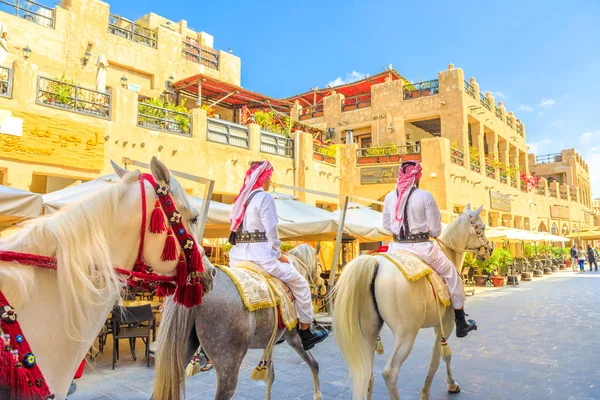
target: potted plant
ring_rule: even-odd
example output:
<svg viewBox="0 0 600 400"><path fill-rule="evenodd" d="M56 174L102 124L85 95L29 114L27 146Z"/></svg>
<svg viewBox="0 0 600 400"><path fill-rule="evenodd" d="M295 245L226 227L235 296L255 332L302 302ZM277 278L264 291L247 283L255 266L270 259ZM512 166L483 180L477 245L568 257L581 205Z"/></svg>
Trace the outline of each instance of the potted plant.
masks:
<svg viewBox="0 0 600 400"><path fill-rule="evenodd" d="M482 287L486 286L487 277L492 273L493 269L490 264L489 259L484 261L476 260L474 265L475 273L473 277L475 282L475 286Z"/></svg>
<svg viewBox="0 0 600 400"><path fill-rule="evenodd" d="M513 257L509 250L503 249L496 249L492 254L492 256L487 260L492 266L496 267L496 271L497 275L491 277L493 283L495 287L502 287L504 283L504 277L507 273L508 269L508 265L513 261Z"/></svg>

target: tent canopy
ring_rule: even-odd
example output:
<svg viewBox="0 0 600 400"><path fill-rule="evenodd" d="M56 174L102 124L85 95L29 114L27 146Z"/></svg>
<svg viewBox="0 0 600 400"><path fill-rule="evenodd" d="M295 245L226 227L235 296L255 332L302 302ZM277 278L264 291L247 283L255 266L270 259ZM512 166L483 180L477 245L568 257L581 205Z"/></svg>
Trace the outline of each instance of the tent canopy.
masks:
<svg viewBox="0 0 600 400"><path fill-rule="evenodd" d="M13 224L22 219L39 217L42 212L42 196L31 192L0 185L0 225L6 225Z"/></svg>
<svg viewBox="0 0 600 400"><path fill-rule="evenodd" d="M565 237L572 239L593 240L600 240L600 230L582 230L584 231L579 231L568 235Z"/></svg>
<svg viewBox="0 0 600 400"><path fill-rule="evenodd" d="M279 223L278 229L281 239L310 240L335 240L337 232L338 226L337 220L333 214L329 212L313 206L301 202L292 195L270 192L275 200Z"/></svg>
<svg viewBox="0 0 600 400"><path fill-rule="evenodd" d="M391 238L391 234L382 227L382 216L383 214L370 208L357 203L349 203L348 205L344 227L346 232L351 235L362 241L379 241ZM332 213L339 224L341 216L342 210L337 210Z"/></svg>
<svg viewBox="0 0 600 400"><path fill-rule="evenodd" d="M522 242L566 242L570 240L560 236L552 235L548 233L533 232L520 229L503 227L486 228L486 236L490 241L499 242L505 241Z"/></svg>

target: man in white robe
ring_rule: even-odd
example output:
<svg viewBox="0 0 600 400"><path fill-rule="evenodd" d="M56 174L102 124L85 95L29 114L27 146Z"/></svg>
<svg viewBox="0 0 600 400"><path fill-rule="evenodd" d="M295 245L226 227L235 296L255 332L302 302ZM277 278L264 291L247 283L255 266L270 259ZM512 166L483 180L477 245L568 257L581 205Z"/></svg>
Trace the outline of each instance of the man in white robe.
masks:
<svg viewBox="0 0 600 400"><path fill-rule="evenodd" d="M311 327L314 321L314 313L309 283L297 270L292 263L280 250L281 241L279 240L277 228L278 219L274 200L272 196L266 192L270 187L273 168L269 162L253 163L246 175L244 185L236 199L230 215L232 235L229 240L234 244L229 253L231 266L235 267L240 261L250 261L259 265L271 275L287 284L293 293L300 326L298 331L305 350L309 350L327 337L327 331L315 330Z"/></svg>
<svg viewBox="0 0 600 400"><path fill-rule="evenodd" d="M475 321L465 319L464 307L465 297L462 281L455 267L440 248L434 245L429 239L438 237L442 233L441 216L440 211L431 193L418 188L422 167L417 161L408 161L401 164L398 173L398 179L396 189L385 196L382 226L394 234L394 241L389 245L388 252L399 250L409 252L418 256L424 261L446 281L450 291L452 304L455 310L456 328L457 337L465 337L469 331L477 329Z"/></svg>

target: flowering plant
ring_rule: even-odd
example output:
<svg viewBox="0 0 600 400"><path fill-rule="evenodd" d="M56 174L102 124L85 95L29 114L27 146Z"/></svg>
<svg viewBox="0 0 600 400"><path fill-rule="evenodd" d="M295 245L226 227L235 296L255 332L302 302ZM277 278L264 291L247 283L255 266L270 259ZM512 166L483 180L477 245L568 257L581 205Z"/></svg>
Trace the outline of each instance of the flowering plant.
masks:
<svg viewBox="0 0 600 400"><path fill-rule="evenodd" d="M526 189L528 192L532 192L540 178L532 174L527 174L523 173L525 174L521 174L521 179L526 185Z"/></svg>

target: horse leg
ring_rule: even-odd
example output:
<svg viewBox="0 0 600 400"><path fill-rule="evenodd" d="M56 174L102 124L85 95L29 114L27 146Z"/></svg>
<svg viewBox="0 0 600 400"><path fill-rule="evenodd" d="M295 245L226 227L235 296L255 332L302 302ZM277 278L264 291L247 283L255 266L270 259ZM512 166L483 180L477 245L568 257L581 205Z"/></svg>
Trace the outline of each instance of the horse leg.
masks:
<svg viewBox="0 0 600 400"><path fill-rule="evenodd" d="M460 393L460 388L454 379L452 373L451 364L451 360L452 356L451 355L443 356L444 361L446 364L448 389L449 393ZM443 331L447 338L452 334L455 324L454 313L451 307L447 309L447 310L443 318Z"/></svg>
<svg viewBox="0 0 600 400"><path fill-rule="evenodd" d="M440 363L441 344L441 332L438 326L434 328L436 334L434 342L433 350L429 368L428 373L420 393L421 400L427 400L430 396L430 391L432 382Z"/></svg>
<svg viewBox="0 0 600 400"><path fill-rule="evenodd" d="M394 332L394 345L391 356L386 364L382 373L390 396L391 400L401 400L397 386L397 380L403 363L411 352L414 342L418 333L418 328L413 331Z"/></svg>
<svg viewBox="0 0 600 400"><path fill-rule="evenodd" d="M268 368L268 376L266 382L266 394L265 398L266 400L270 400L271 398L271 393L272 385L274 381L275 377L274 368L274 362L272 359L269 363Z"/></svg>
<svg viewBox="0 0 600 400"><path fill-rule="evenodd" d="M314 391L314 400L322 400L322 395L320 390L319 371L319 367L318 363L315 359L310 352L306 351L303 347L299 336L295 330L290 331L286 329L285 334L285 338L287 342L300 356L307 364L311 371L313 379Z"/></svg>

